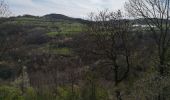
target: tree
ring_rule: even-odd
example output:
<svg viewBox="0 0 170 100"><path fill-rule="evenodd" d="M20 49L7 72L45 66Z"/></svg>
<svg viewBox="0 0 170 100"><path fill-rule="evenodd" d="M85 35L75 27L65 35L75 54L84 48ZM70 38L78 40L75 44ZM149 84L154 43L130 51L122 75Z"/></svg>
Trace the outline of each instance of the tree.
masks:
<svg viewBox="0 0 170 100"><path fill-rule="evenodd" d="M168 100L170 95L169 94L169 85L170 85L169 83L170 79L169 81L169 76L163 77L165 76L160 76L159 73L155 72L157 73L150 73L146 76L148 77L144 77L140 79L135 82L134 83L133 87L132 88L131 93L129 97L131 97L128 99L133 100Z"/></svg>
<svg viewBox="0 0 170 100"><path fill-rule="evenodd" d="M126 8L128 13L135 18L143 18L146 23L146 24L151 32L153 33L153 38L155 41L157 49L159 61L158 60L159 64L158 68L160 75L164 75L166 70L165 71L166 63L166 58L167 52L169 48L170 40L170 32L169 34L170 26L170 20L169 22L170 14L170 0L128 0L130 1L125 4L125 8Z"/></svg>
<svg viewBox="0 0 170 100"><path fill-rule="evenodd" d="M8 12L10 12L9 9L8 5L7 4L4 0L0 0L0 18L9 16L10 13ZM5 38L5 40L3 36L5 36L5 35L1 30L0 39L0 47L1 45L0 52L0 56L4 53L7 48L7 43L5 42L9 41L9 40ZM4 47L4 45L5 45L5 46Z"/></svg>
<svg viewBox="0 0 170 100"><path fill-rule="evenodd" d="M0 17L6 17L10 15L9 7L8 6L6 2L4 1L6 0L1 0L0 3Z"/></svg>
<svg viewBox="0 0 170 100"><path fill-rule="evenodd" d="M131 56L129 39L129 35L131 24L128 20L125 20L123 16L121 11L119 10L116 12L110 12L107 10L103 10L105 11L102 11L97 14L91 13L89 18L90 18L92 22L91 22L89 31L90 31L92 36L94 36L95 40L95 41L97 45L96 49L93 49L92 52L97 55L100 55L103 60L102 63L103 63L108 66L112 66L110 71L113 71L114 73L114 78L115 86L118 86L122 81L128 77L131 65L131 61L130 56ZM118 89L116 92L116 96L118 100L121 100L120 93L120 92Z"/></svg>

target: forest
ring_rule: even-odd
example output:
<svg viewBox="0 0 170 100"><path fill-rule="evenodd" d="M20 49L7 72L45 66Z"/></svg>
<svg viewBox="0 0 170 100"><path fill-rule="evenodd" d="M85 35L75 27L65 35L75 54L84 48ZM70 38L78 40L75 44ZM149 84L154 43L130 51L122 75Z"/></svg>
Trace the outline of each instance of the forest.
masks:
<svg viewBox="0 0 170 100"><path fill-rule="evenodd" d="M89 12L87 19L75 18L60 14L49 14L42 16L36 16L27 14L20 16L11 16L10 6L8 4L5 0L0 0L0 100L170 100L170 0L128 0L124 5L125 11L121 10L111 11L113 10L106 9L96 12Z"/></svg>

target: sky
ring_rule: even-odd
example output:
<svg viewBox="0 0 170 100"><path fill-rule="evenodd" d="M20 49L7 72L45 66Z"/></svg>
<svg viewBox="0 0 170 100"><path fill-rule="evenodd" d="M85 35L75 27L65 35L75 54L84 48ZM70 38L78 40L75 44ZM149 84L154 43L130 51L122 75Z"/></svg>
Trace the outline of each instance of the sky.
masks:
<svg viewBox="0 0 170 100"><path fill-rule="evenodd" d="M80 18L86 18L89 13L92 12L96 12L101 10L108 9L114 11L119 9L123 9L124 2L127 0L5 0L8 4L10 9L13 14L13 15L17 16L20 15L29 14L33 15L40 16L52 13L61 14L63 14L71 17Z"/></svg>

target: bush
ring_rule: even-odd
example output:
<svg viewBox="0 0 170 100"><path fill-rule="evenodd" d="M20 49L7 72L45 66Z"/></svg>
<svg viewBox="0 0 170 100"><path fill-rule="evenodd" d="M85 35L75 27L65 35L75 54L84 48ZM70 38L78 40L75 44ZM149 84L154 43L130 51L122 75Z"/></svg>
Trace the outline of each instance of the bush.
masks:
<svg viewBox="0 0 170 100"><path fill-rule="evenodd" d="M58 93L57 100L81 100L80 96L80 92L79 89L74 89L74 92L71 91L70 87L59 87L57 91Z"/></svg>
<svg viewBox="0 0 170 100"><path fill-rule="evenodd" d="M86 74L86 81L83 87L82 86L81 94L82 100L109 100L109 95L107 90L103 87L99 85L97 81L98 77L97 73L96 72L88 71Z"/></svg>
<svg viewBox="0 0 170 100"><path fill-rule="evenodd" d="M1 86L0 89L0 100L24 100L22 94L22 92L18 89L13 87L7 86Z"/></svg>
<svg viewBox="0 0 170 100"><path fill-rule="evenodd" d="M86 86L82 89L79 89L81 88L75 86L73 93L71 87L57 87L59 88L55 91L56 90L50 90L49 88L43 89L44 90L38 92L33 88L30 87L26 89L26 91L22 94L21 90L18 88L13 87L9 86L0 86L0 100L108 100L108 95L107 91L103 88L99 87L96 87L95 96L96 97L91 97L93 96L91 90L92 89L88 86Z"/></svg>
<svg viewBox="0 0 170 100"><path fill-rule="evenodd" d="M30 87L29 89L28 87L24 96L24 100L37 100L37 95L36 91L32 88Z"/></svg>
<svg viewBox="0 0 170 100"><path fill-rule="evenodd" d="M44 87L45 88L41 88L39 91L38 93L37 91L37 99L35 100L57 100L55 94L54 94L52 89L49 89L49 87Z"/></svg>
<svg viewBox="0 0 170 100"><path fill-rule="evenodd" d="M25 38L25 43L28 44L42 44L48 42L48 36L46 34L46 30L40 28L37 28L30 30L27 34Z"/></svg>
<svg viewBox="0 0 170 100"><path fill-rule="evenodd" d="M109 100L109 96L107 90L104 89L104 88L96 86L94 90L95 90L94 94L91 89L93 89L89 86L86 87L86 85L83 89L81 94L82 100Z"/></svg>
<svg viewBox="0 0 170 100"><path fill-rule="evenodd" d="M23 29L21 28L22 26L17 24L3 23L5 24L1 24L0 27L0 37L7 37L11 35L14 35L15 33L15 35L21 32L23 32Z"/></svg>

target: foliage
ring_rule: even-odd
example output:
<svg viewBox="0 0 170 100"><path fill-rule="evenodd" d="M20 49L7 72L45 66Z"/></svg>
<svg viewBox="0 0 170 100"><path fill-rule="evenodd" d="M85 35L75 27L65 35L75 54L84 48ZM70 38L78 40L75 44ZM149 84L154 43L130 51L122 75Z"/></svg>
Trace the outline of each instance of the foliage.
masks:
<svg viewBox="0 0 170 100"><path fill-rule="evenodd" d="M43 88L41 92L40 90L37 94L37 99L35 100L56 100L56 97L53 93L53 91L47 88L44 88L44 90Z"/></svg>
<svg viewBox="0 0 170 100"><path fill-rule="evenodd" d="M16 88L9 86L0 86L0 100L24 100L22 94L21 90L20 90L17 88Z"/></svg>
<svg viewBox="0 0 170 100"><path fill-rule="evenodd" d="M96 86L92 88L92 86L92 84L88 84L90 85L85 85L82 89L81 95L82 99L83 100L109 100L109 95L107 90L102 87L98 86ZM94 89L94 93L93 94L93 90L91 89Z"/></svg>
<svg viewBox="0 0 170 100"><path fill-rule="evenodd" d="M169 77L170 65L170 49L166 50L164 60L166 73L165 77L156 73L159 63L158 50L151 32L148 27L133 27L133 20L124 20L121 11L115 12L109 12L105 11L96 16L92 16L95 18L87 26L81 23L71 20L58 20L32 16L28 15L23 16L0 19L0 82L8 84L12 82L12 86L0 86L0 100L112 100L119 98L123 100L156 100L160 96L165 98L168 100L170 97L170 83ZM142 19L142 21L149 20L147 19ZM164 30L165 26L166 25L162 25ZM170 37L168 32L167 38ZM89 29L87 34L86 29ZM142 24L146 24L143 21ZM169 48L169 44L166 45ZM28 70L24 69L28 67ZM151 20L155 19L148 19Z"/></svg>
<svg viewBox="0 0 170 100"><path fill-rule="evenodd" d="M145 100L149 99L150 100L154 100L159 96L161 96L161 99L163 95L165 99L166 98L169 98L169 91L166 90L168 90L170 85L169 83L170 81L169 76L160 76L159 74L155 73L154 74L150 74L144 78L139 80L136 82L135 82L133 86L135 88L133 88L131 93L133 93L132 96L133 99L136 100L140 98L141 100Z"/></svg>
<svg viewBox="0 0 170 100"><path fill-rule="evenodd" d="M70 87L59 87L58 90L58 94L57 99L62 100L80 100L80 93L79 89L77 89L74 91L71 90Z"/></svg>
<svg viewBox="0 0 170 100"><path fill-rule="evenodd" d="M28 87L24 96L24 100L37 100L37 94L35 90L34 89L34 88L29 87L29 89Z"/></svg>
<svg viewBox="0 0 170 100"><path fill-rule="evenodd" d="M43 46L42 45L39 49L38 47L38 51L42 51L53 54L62 55L72 55L73 53L72 49L67 47L57 48L59 47L52 47L48 44L47 44Z"/></svg>

